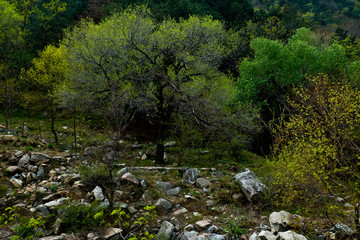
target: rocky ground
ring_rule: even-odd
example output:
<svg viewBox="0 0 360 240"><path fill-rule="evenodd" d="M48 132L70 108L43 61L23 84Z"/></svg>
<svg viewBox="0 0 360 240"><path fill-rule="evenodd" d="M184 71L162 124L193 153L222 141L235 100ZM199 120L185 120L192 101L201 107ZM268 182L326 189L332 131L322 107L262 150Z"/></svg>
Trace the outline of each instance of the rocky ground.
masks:
<svg viewBox="0 0 360 240"><path fill-rule="evenodd" d="M275 240L299 240L306 239L305 220L301 216L282 211L265 214L259 210L263 193L266 188L250 169L245 169L238 172L224 172L214 168L199 169L182 167L136 167L117 159L117 154L113 152L99 154L103 148L92 147L85 149L84 154L73 154L66 152L3 151L0 155L1 167L0 209L3 214L6 208L15 206L25 216L44 219L46 223L38 228L44 235L39 239L92 239L127 239L134 235L151 238L144 233L148 232L158 239L208 239L219 240L224 239ZM75 213L65 211L77 211L68 206L89 206L93 202L98 203L95 208L108 209L113 202L114 209L121 209L128 217L117 222L104 219L113 225L100 224L96 227L82 228L79 232L73 231L64 217L71 218ZM115 164L110 182L102 179L96 174L84 176L84 169L92 169L94 174L100 165L94 164L94 160L102 155L106 155L106 159ZM318 231L315 239L341 239L352 236L353 231L345 225L339 224L331 231ZM154 205L157 213L154 218L139 225L135 221L147 216L144 207ZM10 225L0 228L0 239L7 239L15 233ZM140 151L136 159L147 159L146 153ZM109 192L113 192L113 200L109 202L110 197ZM74 221L70 225L78 223ZM3 136L1 138L12 138Z"/></svg>

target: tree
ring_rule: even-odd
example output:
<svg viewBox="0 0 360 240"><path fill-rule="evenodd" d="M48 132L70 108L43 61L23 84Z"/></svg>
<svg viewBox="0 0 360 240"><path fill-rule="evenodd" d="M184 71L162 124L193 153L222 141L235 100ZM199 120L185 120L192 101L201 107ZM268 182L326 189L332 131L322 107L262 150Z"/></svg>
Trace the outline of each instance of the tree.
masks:
<svg viewBox="0 0 360 240"><path fill-rule="evenodd" d="M233 103L235 91L232 79L217 70L221 60L229 51L225 44L227 33L221 23L209 17L199 18L193 16L186 20L181 19L179 23L171 19L156 23L148 9L141 7L135 7L109 18L98 25L84 21L72 31L67 33L62 43L67 49L70 70L68 75L69 80L62 85L57 94L60 100L66 105L67 99L77 99L77 104L90 111L105 114L110 122L120 120L125 125L136 115L144 119L157 130L156 139L157 148L156 163L163 163L165 137L171 125L175 113L188 114L199 124L219 128L223 123L217 116L232 114L231 107Z"/></svg>
<svg viewBox="0 0 360 240"><path fill-rule="evenodd" d="M321 73L327 73L331 77L341 76L347 62L344 49L339 44L332 44L328 46L321 41L316 35L306 28L301 28L297 30L295 35L291 37L286 45L279 41L260 38L253 39L250 45L254 52L254 59L245 59L240 66L240 76L238 79L238 90L239 98L248 100L258 104L272 108L277 108L280 103L282 107L286 105L286 97L292 85L301 86L307 83L306 76Z"/></svg>
<svg viewBox="0 0 360 240"><path fill-rule="evenodd" d="M359 213L360 187L359 163L360 157L360 92L344 79L334 83L330 81L328 75L320 75L309 80L309 86L293 89L293 96L289 103L292 113L273 130L277 140L274 149L274 160L273 165L275 173L273 182L280 203L286 206L294 204L310 209L320 211L328 217L337 217L347 215L345 204L348 203L353 209L353 217L358 238L360 233ZM341 202L334 200L340 198Z"/></svg>
<svg viewBox="0 0 360 240"><path fill-rule="evenodd" d="M58 48L49 44L39 55L39 58L33 59L33 66L28 71L23 70L22 78L26 81L29 82L32 86L23 96L27 102L33 102L32 106L38 111L46 111L50 113L51 123L51 130L54 136L56 142L58 145L58 139L55 127L56 112L58 111L58 107L54 97L54 91L57 85L66 80L66 72L69 67L65 59L65 48L62 46Z"/></svg>

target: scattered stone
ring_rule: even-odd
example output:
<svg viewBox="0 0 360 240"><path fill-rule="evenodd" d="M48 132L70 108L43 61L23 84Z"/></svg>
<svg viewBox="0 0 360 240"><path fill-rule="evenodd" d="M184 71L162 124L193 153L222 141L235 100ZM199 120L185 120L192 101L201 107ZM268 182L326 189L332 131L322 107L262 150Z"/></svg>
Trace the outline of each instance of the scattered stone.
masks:
<svg viewBox="0 0 360 240"><path fill-rule="evenodd" d="M184 173L183 180L185 184L189 184L193 185L198 177L201 177L201 172L196 169L189 169Z"/></svg>
<svg viewBox="0 0 360 240"><path fill-rule="evenodd" d="M93 233L89 233L88 235L87 233L87 240L99 240L100 239L97 235Z"/></svg>
<svg viewBox="0 0 360 240"><path fill-rule="evenodd" d="M137 185L139 184L139 181L133 174L129 173L124 173L126 174L122 175L121 179L124 180L129 181L127 182L131 182Z"/></svg>
<svg viewBox="0 0 360 240"><path fill-rule="evenodd" d="M40 179L45 179L45 171L43 166L40 166L38 169L37 174L37 178Z"/></svg>
<svg viewBox="0 0 360 240"><path fill-rule="evenodd" d="M145 191L148 187L148 184L146 180L147 179L138 179L140 185Z"/></svg>
<svg viewBox="0 0 360 240"><path fill-rule="evenodd" d="M219 229L217 226L213 225L209 227L206 231L206 233L216 233Z"/></svg>
<svg viewBox="0 0 360 240"><path fill-rule="evenodd" d="M37 172L38 167L33 165L28 165L27 167L27 171L35 173L36 172Z"/></svg>
<svg viewBox="0 0 360 240"><path fill-rule="evenodd" d="M38 240L65 240L67 239L63 236L46 236L48 237L43 237Z"/></svg>
<svg viewBox="0 0 360 240"><path fill-rule="evenodd" d="M249 238L249 240L260 240L260 239L257 234L258 233L253 233Z"/></svg>
<svg viewBox="0 0 360 240"><path fill-rule="evenodd" d="M208 180L204 178L197 178L196 181L196 186L200 188L206 188L210 186L211 184L212 183Z"/></svg>
<svg viewBox="0 0 360 240"><path fill-rule="evenodd" d="M23 151L16 151L14 155L16 158L21 158L23 155Z"/></svg>
<svg viewBox="0 0 360 240"><path fill-rule="evenodd" d="M211 225L211 221L207 219L199 221L198 221L195 223L197 227L199 227L201 229L205 229Z"/></svg>
<svg viewBox="0 0 360 240"><path fill-rule="evenodd" d="M51 201L47 203L45 203L45 206L52 210L61 205L65 203L69 198L65 197L67 198L62 198Z"/></svg>
<svg viewBox="0 0 360 240"><path fill-rule="evenodd" d="M165 192L173 187L173 184L169 182L156 182L156 184L155 184L157 188Z"/></svg>
<svg viewBox="0 0 360 240"><path fill-rule="evenodd" d="M13 178L11 178L10 181L12 185L16 188L22 188L23 184L23 181L19 179Z"/></svg>
<svg viewBox="0 0 360 240"><path fill-rule="evenodd" d="M115 177L120 178L126 173L129 171L128 167L125 167L116 172Z"/></svg>
<svg viewBox="0 0 360 240"><path fill-rule="evenodd" d="M189 224L185 226L184 230L187 231L191 231L195 229L195 228L193 224Z"/></svg>
<svg viewBox="0 0 360 240"><path fill-rule="evenodd" d="M306 240L308 239L304 236L291 231L288 231L284 232L279 232L277 237L276 240Z"/></svg>
<svg viewBox="0 0 360 240"><path fill-rule="evenodd" d="M176 188L172 188L166 191L166 194L170 196L174 196L179 195L181 191L181 187L174 187Z"/></svg>
<svg viewBox="0 0 360 240"><path fill-rule="evenodd" d="M128 209L129 213L132 214L136 213L137 211L137 209L135 207L131 206L129 206Z"/></svg>
<svg viewBox="0 0 360 240"><path fill-rule="evenodd" d="M187 213L188 213L188 210L186 208L182 208L178 210L177 210L172 214L175 216L181 215Z"/></svg>
<svg viewBox="0 0 360 240"><path fill-rule="evenodd" d="M59 218L57 218L53 225L51 227L52 231L56 234L60 234L61 232L60 233L61 227L61 219Z"/></svg>
<svg viewBox="0 0 360 240"><path fill-rule="evenodd" d="M57 174L58 173L54 170L50 170L48 174L49 177L52 178L56 176Z"/></svg>
<svg viewBox="0 0 360 240"><path fill-rule="evenodd" d="M25 170L24 169L18 166L9 166L6 170L7 172L11 174L21 173Z"/></svg>
<svg viewBox="0 0 360 240"><path fill-rule="evenodd" d="M114 193L114 201L122 201L120 200L124 199L124 192L119 190L116 190Z"/></svg>
<svg viewBox="0 0 360 240"><path fill-rule="evenodd" d="M234 177L235 181L236 182L240 185L241 189L248 201L252 202L253 201L259 200L262 196L266 186L262 183L260 181L253 172L246 168L243 172L239 173Z"/></svg>
<svg viewBox="0 0 360 240"><path fill-rule="evenodd" d="M29 163L30 161L30 157L27 153L26 155L22 156L20 160L19 161L17 166L21 167L22 168L26 167Z"/></svg>
<svg viewBox="0 0 360 240"><path fill-rule="evenodd" d="M166 213L167 212L172 208L172 204L167 200L163 198L161 198L154 204L158 210Z"/></svg>
<svg viewBox="0 0 360 240"><path fill-rule="evenodd" d="M265 230L261 231L258 235L258 238L260 238L260 240L276 240L277 237L272 233L269 231L263 231Z"/></svg>
<svg viewBox="0 0 360 240"><path fill-rule="evenodd" d="M199 234L198 232L194 231L184 231L183 236L179 238L182 240L196 240L199 238L197 238Z"/></svg>
<svg viewBox="0 0 360 240"><path fill-rule="evenodd" d="M43 204L36 206L34 210L36 211L34 212L37 212L39 216L44 217L46 217L50 215L50 213L46 206Z"/></svg>
<svg viewBox="0 0 360 240"><path fill-rule="evenodd" d="M174 225L171 223L167 221L164 221L161 225L160 229L157 235L157 239L162 240L172 239L171 238L171 237L175 229Z"/></svg>
<svg viewBox="0 0 360 240"><path fill-rule="evenodd" d="M207 200L206 202L206 206L209 207L216 205L214 204L216 203L212 200Z"/></svg>
<svg viewBox="0 0 360 240"><path fill-rule="evenodd" d="M164 144L165 147L170 147L176 145L176 142L174 141L170 141Z"/></svg>
<svg viewBox="0 0 360 240"><path fill-rule="evenodd" d="M269 219L270 225L273 232L285 231L291 229L298 229L302 226L303 222L301 217L298 215L292 215L291 213L281 210L283 211L278 212L274 212L270 214Z"/></svg>
<svg viewBox="0 0 360 240"><path fill-rule="evenodd" d="M33 162L38 162L43 161L51 158L46 154L33 152L32 154L31 152L31 157L30 161Z"/></svg>
<svg viewBox="0 0 360 240"><path fill-rule="evenodd" d="M103 201L105 198L102 190L101 187L97 186L96 186L91 193L92 194L94 195L95 199L99 201Z"/></svg>
<svg viewBox="0 0 360 240"><path fill-rule="evenodd" d="M113 227L106 229L103 236L102 235L101 239L106 239L104 240L110 239L121 234L122 233L122 229L118 228L111 228Z"/></svg>
<svg viewBox="0 0 360 240"><path fill-rule="evenodd" d="M337 239L345 239L351 237L356 232L346 225L342 223L338 223L330 230L335 233Z"/></svg>

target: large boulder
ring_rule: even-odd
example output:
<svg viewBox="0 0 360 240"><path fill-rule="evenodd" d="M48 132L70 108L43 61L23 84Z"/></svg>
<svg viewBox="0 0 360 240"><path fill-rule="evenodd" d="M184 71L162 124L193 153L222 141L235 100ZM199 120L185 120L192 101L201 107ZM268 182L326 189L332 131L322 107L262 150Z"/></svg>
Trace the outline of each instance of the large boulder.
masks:
<svg viewBox="0 0 360 240"><path fill-rule="evenodd" d="M239 184L241 189L248 201L252 202L261 199L263 193L266 188L266 186L262 183L260 181L252 171L246 168L243 172L239 173L235 176L234 175L235 182Z"/></svg>
<svg viewBox="0 0 360 240"><path fill-rule="evenodd" d="M43 161L49 159L50 159L49 155L41 153L34 152L32 153L31 154L31 160L29 161L34 162L38 162Z"/></svg>
<svg viewBox="0 0 360 240"><path fill-rule="evenodd" d="M17 166L19 167L23 167L22 168L27 166L27 164L28 166L30 161L30 157L27 153L26 155L22 156L20 160L19 161Z"/></svg>
<svg viewBox="0 0 360 240"><path fill-rule="evenodd" d="M351 237L355 233L353 229L352 229L348 226L342 223L338 223L330 230L335 233L337 239L346 239Z"/></svg>
<svg viewBox="0 0 360 240"><path fill-rule="evenodd" d="M154 204L159 212L166 213L170 211L172 207L172 204L167 200L163 198L161 198Z"/></svg>
<svg viewBox="0 0 360 240"><path fill-rule="evenodd" d="M301 216L294 214L294 215L288 212L281 210L283 211L278 212L274 212L270 214L269 219L270 225L273 232L285 231L291 229L299 229L302 227L303 223Z"/></svg>

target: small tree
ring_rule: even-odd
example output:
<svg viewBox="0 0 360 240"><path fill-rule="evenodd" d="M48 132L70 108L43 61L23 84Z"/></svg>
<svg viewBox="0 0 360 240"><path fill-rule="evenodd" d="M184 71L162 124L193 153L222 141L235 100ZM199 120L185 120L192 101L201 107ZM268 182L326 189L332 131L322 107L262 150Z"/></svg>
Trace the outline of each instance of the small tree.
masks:
<svg viewBox="0 0 360 240"><path fill-rule="evenodd" d="M338 216L345 212L345 203L349 203L354 208L353 217L356 228L357 237L360 237L359 211L360 189L360 176L359 172L360 156L360 91L344 80L336 83L330 82L326 74L309 79L310 84L308 88L295 88L293 92L293 99L288 101L293 113L289 117L287 121L283 121L274 131L277 140L274 149L275 157L274 166L278 198L282 204L288 205L295 204L297 200L309 209L320 210L329 217ZM339 197L345 202L339 202L334 199Z"/></svg>

